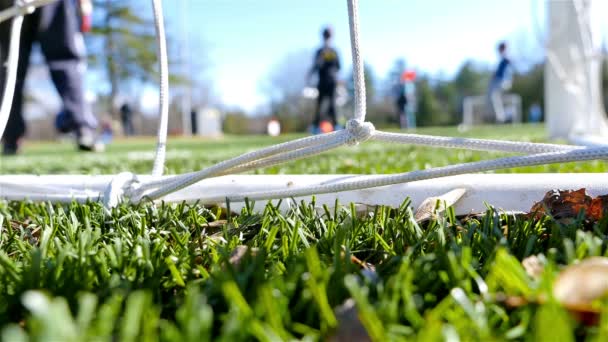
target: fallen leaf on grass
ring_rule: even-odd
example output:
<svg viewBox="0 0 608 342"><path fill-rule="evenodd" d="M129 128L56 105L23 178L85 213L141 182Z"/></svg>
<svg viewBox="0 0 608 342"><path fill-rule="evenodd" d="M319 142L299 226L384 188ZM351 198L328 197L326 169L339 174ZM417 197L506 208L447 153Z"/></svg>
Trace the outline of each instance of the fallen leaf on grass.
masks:
<svg viewBox="0 0 608 342"><path fill-rule="evenodd" d="M467 191L463 188L458 188L453 190L439 196L426 198L420 205L417 209L414 215L414 219L419 223L423 221L431 219L435 214L439 214L443 212L446 208L455 204Z"/></svg>
<svg viewBox="0 0 608 342"><path fill-rule="evenodd" d="M546 193L543 199L533 205L530 211L530 215L538 219L547 213L557 220L563 223L571 223L584 209L585 219L591 222L595 222L602 219L608 207L608 195L600 196L593 198L586 193L586 189L583 188L578 190L552 190Z"/></svg>

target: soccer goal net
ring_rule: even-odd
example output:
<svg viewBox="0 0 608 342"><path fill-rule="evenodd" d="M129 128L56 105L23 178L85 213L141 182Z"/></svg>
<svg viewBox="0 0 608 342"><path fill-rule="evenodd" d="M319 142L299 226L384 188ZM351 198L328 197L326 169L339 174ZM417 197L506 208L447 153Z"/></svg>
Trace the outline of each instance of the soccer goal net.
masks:
<svg viewBox="0 0 608 342"><path fill-rule="evenodd" d="M251 200L294 199L310 199L311 194L317 196L317 203L333 205L337 199L343 203L355 202L373 205L399 205L408 195L415 206L430 197L439 196L457 189L460 200L455 206L457 213L464 214L474 211L484 211L486 201L506 210L526 210L548 190L556 188L586 188L593 195L608 194L608 178L603 174L576 174L470 175L476 173L525 166L591 160L605 160L608 156L608 148L480 139L457 138L377 131L371 122L366 121L366 94L363 71L363 55L359 40L359 16L357 0L347 0L354 76L354 111L345 128L334 132L306 137L244 154L198 171L179 175L163 176L167 133L168 95L167 57L165 43L161 0L152 0L159 43L160 81L160 121L156 157L151 175L138 175L128 172L115 175L90 176L86 175L0 175L0 198L11 200L55 201L59 202L99 200L110 208L122 202L197 200L201 203L220 204L229 201L233 204ZM390 144L425 145L435 147L507 152L519 155L421 170L405 170L401 173L377 175L337 175L237 176L236 174L314 155L343 146L354 146L372 140ZM22 0L0 14L0 20L13 18L11 39L3 101L0 111L0 134L4 131L10 107L15 78L20 29L23 17L36 6L42 6L52 0ZM283 201L287 206L292 201Z"/></svg>
<svg viewBox="0 0 608 342"><path fill-rule="evenodd" d="M469 127L475 125L488 124L497 122L497 118L493 107L490 102L489 96L468 96L463 99L463 117L462 126ZM501 109L503 113L505 122L514 123L522 123L522 112L521 97L517 94L505 93L507 94L500 94L502 107Z"/></svg>

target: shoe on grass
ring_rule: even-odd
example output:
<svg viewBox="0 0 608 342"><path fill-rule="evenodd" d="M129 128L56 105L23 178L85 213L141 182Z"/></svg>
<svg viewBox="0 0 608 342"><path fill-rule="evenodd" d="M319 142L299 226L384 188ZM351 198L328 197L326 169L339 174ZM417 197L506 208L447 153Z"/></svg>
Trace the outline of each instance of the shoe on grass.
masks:
<svg viewBox="0 0 608 342"><path fill-rule="evenodd" d="M97 152L97 153L106 151L105 150L105 146L104 144L99 142L96 142L91 145L78 144L78 150L84 152Z"/></svg>
<svg viewBox="0 0 608 342"><path fill-rule="evenodd" d="M77 146L79 151L88 152L103 152L105 149L105 145L97 140L96 136L92 131L82 129L77 139Z"/></svg>

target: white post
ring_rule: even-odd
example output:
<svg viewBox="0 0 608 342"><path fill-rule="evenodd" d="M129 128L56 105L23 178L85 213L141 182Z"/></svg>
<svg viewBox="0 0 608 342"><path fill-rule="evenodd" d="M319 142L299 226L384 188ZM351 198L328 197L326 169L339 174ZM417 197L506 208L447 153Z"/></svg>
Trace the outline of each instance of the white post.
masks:
<svg viewBox="0 0 608 342"><path fill-rule="evenodd" d="M547 1L549 38L547 44L547 62L545 68L545 107L547 128L550 138L560 138L580 142L591 137L605 139L608 143L608 122L602 104L600 71L601 61L601 38L597 23L592 22L593 8L598 4L597 0L565 0L561 1Z"/></svg>

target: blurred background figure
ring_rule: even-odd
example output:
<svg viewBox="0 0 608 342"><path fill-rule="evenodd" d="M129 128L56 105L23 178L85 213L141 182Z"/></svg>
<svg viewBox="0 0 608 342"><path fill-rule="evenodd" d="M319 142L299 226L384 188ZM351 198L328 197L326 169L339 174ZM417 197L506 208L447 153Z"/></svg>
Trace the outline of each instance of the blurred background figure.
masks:
<svg viewBox="0 0 608 342"><path fill-rule="evenodd" d="M84 84L84 74L86 70L85 48L82 33L90 30L92 5L91 0L60 0L37 9L31 14L24 17L20 40L19 58L14 96L11 111L3 137L3 155L17 154L19 147L19 143L27 131L23 113L24 87L33 42L39 43L49 69L51 78L64 106L56 120L56 129L61 132L71 132L75 134L77 147L82 151L100 151L104 146L97 142L96 133L98 122L85 99ZM10 37L11 19L0 23L0 56L2 64L6 63ZM4 84L6 77L6 68L2 67L0 71L0 84ZM13 1L1 0L1 8L6 8L13 5Z"/></svg>
<svg viewBox="0 0 608 342"><path fill-rule="evenodd" d="M133 112L130 106L127 102L124 102L120 108L120 112L121 120L124 136L131 136L135 134L134 130L133 121Z"/></svg>
<svg viewBox="0 0 608 342"><path fill-rule="evenodd" d="M537 123L541 122L542 118L542 109L540 105L536 102L530 106L529 112L528 121L532 123Z"/></svg>
<svg viewBox="0 0 608 342"><path fill-rule="evenodd" d="M504 104L502 99L503 91L510 89L512 82L512 68L511 63L507 56L507 47L506 42L500 42L498 46L498 51L500 59L499 63L491 79L488 92L489 103L496 122L499 123L504 123L511 122L513 118L508 116L504 108Z"/></svg>
<svg viewBox="0 0 608 342"><path fill-rule="evenodd" d="M101 120L101 128L100 139L104 144L108 144L112 143L114 130L113 130L111 117L107 116L105 119Z"/></svg>
<svg viewBox="0 0 608 342"><path fill-rule="evenodd" d="M408 102L406 94L405 81L403 75L405 72L405 61L401 59L397 62L397 72L396 79L394 87L394 91L396 114L396 121L399 125L401 129L407 128L406 110L406 106Z"/></svg>
<svg viewBox="0 0 608 342"><path fill-rule="evenodd" d="M338 74L340 67L339 57L336 50L331 46L332 30L329 26L322 31L323 46L316 51L313 64L308 74L308 84L312 76L316 73L318 77L317 86L318 93L315 114L312 125L312 133L317 135L320 131L320 125L323 114L329 121L333 129L337 124L336 116L335 99Z"/></svg>

